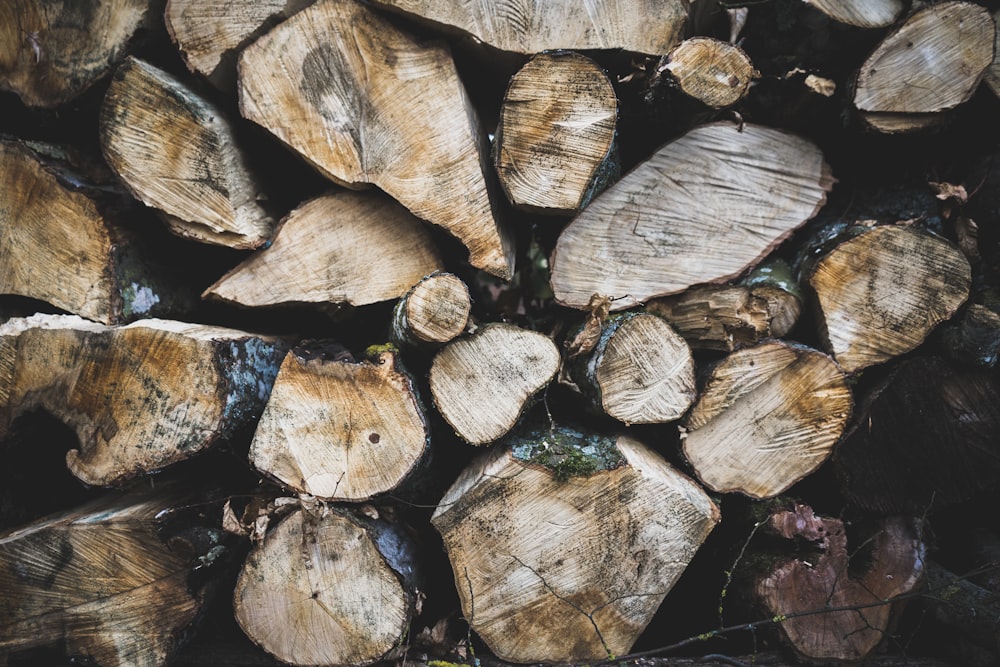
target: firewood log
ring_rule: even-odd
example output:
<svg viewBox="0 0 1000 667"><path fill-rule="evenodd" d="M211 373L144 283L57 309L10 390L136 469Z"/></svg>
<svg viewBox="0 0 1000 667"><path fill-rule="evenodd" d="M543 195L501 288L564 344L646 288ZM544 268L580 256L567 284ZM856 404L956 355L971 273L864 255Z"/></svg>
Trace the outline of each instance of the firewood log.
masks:
<svg viewBox="0 0 1000 667"><path fill-rule="evenodd" d="M802 310L802 294L786 262L774 260L760 265L744 280L734 284L695 286L677 295L651 300L646 306L646 310L666 319L692 348L731 351L755 344L766 338L780 338L789 332L798 320Z"/></svg>
<svg viewBox="0 0 1000 667"><path fill-rule="evenodd" d="M240 110L245 117L267 128L326 176L346 186L376 185L423 219L445 228L467 247L471 265L506 279L513 272L513 247L501 224L487 178L487 146L447 47L442 44L420 43L361 2L322 0L284 22L242 52L239 68Z"/></svg>
<svg viewBox="0 0 1000 667"><path fill-rule="evenodd" d="M821 208L834 181L818 147L807 141L781 131L747 124L742 130L730 124L720 123L698 127L665 146L597 198L561 232L551 258L551 284L558 304L584 309L594 293L615 299L612 309L625 309L653 297L674 294L700 283L719 282L735 277L762 258Z"/></svg>
<svg viewBox="0 0 1000 667"><path fill-rule="evenodd" d="M140 28L153 24L163 3L141 0L16 0L0 3L0 89L16 92L25 104L34 107L55 107L75 98L108 72L126 53L128 42Z"/></svg>
<svg viewBox="0 0 1000 667"><path fill-rule="evenodd" d="M398 298L423 277L443 267L439 254L423 224L392 199L377 191L363 192L339 191L311 199L292 211L280 224L270 245L251 256L205 290L203 296L252 307L292 303L344 303L360 306Z"/></svg>
<svg viewBox="0 0 1000 667"><path fill-rule="evenodd" d="M971 283L971 268L965 256L947 240L908 225L863 226L857 224L826 243L821 252L804 265L804 280L814 292L823 344L845 370L852 373L885 361L916 348L937 325L951 317L968 297Z"/></svg>
<svg viewBox="0 0 1000 667"><path fill-rule="evenodd" d="M573 52L547 52L535 56L511 78L504 99L496 132L494 159L500 182L509 200L516 208L537 213L574 215L620 175L616 127L618 104L614 89L607 75L593 60Z"/></svg>
<svg viewBox="0 0 1000 667"><path fill-rule="evenodd" d="M295 510L269 531L248 555L236 585L233 602L236 620L249 639L283 662L296 665L361 666L377 662L404 640L417 605L419 578L414 545L403 528L386 520L321 504Z"/></svg>
<svg viewBox="0 0 1000 667"><path fill-rule="evenodd" d="M470 444L483 445L498 440L513 428L535 394L549 384L559 370L560 356L555 343L546 335L503 323L491 323L479 329L473 335L455 339L435 354L429 373L430 389L436 409L461 438Z"/></svg>
<svg viewBox="0 0 1000 667"><path fill-rule="evenodd" d="M180 493L177 487L125 494L115 493L60 515L50 517L0 535L0 655L6 657L34 646L59 645L72 658L94 661L102 667L159 667L166 666L205 607L211 588L192 586L191 572L223 549L222 532L205 529L204 551L192 553L170 547L163 533L166 516L194 497L190 492Z"/></svg>
<svg viewBox="0 0 1000 667"><path fill-rule="evenodd" d="M951 321L942 326L941 335L941 342L948 357L964 364L981 366L987 368L995 368L1000 361L1000 314L991 308L979 303L967 303Z"/></svg>
<svg viewBox="0 0 1000 667"><path fill-rule="evenodd" d="M200 241L242 249L258 247L269 239L275 221L258 203L261 189L251 174L223 112L173 76L139 59L129 57L119 67L108 90L101 112L100 132L103 151L107 162L139 200L163 212L166 223L174 233Z"/></svg>
<svg viewBox="0 0 1000 667"><path fill-rule="evenodd" d="M819 10L834 20L844 24L862 28L880 28L892 25L902 13L906 6L903 0L802 0Z"/></svg>
<svg viewBox="0 0 1000 667"><path fill-rule="evenodd" d="M995 35L994 44L994 58L984 74L983 81L994 94L1000 97L1000 29L998 29ZM994 12L992 16L995 24L1000 20L1000 10Z"/></svg>
<svg viewBox="0 0 1000 667"><path fill-rule="evenodd" d="M188 458L221 439L228 438L257 419L267 399L284 349L280 342L233 329L150 319L119 327L105 327L74 316L38 315L6 322L0 328L0 432L5 432L17 416L39 406L65 422L79 437L79 448L68 451L66 459L70 472L89 485L113 485Z"/></svg>
<svg viewBox="0 0 1000 667"><path fill-rule="evenodd" d="M1000 600L996 591L988 590L956 574L934 560L928 560L927 565L927 594L921 598L920 606L928 612L930 617L941 623L963 638L963 648L971 653L980 653L979 660L970 659L969 653L963 656L963 664L977 664L986 665L995 664L1000 658Z"/></svg>
<svg viewBox="0 0 1000 667"><path fill-rule="evenodd" d="M800 345L778 341L765 341L759 345L734 352L714 367L701 395L685 421L683 429L683 449L696 474L707 487L718 492L740 492L754 498L774 497L814 471L826 461L846 426L852 407L852 397L843 372L826 354Z"/></svg>
<svg viewBox="0 0 1000 667"><path fill-rule="evenodd" d="M193 309L192 295L157 266L150 251L94 193L86 174L81 175L58 159L63 152L57 147L0 140L0 245L0 292L25 296L44 301L63 310L106 324L118 323L145 316L176 315Z"/></svg>
<svg viewBox="0 0 1000 667"><path fill-rule="evenodd" d="M440 501L431 521L445 542L466 621L499 658L516 662L559 662L609 659L627 652L720 517L718 509L700 488L640 442L626 435L606 436L558 426L520 431L469 465Z"/></svg>
<svg viewBox="0 0 1000 667"><path fill-rule="evenodd" d="M690 348L665 320L649 313L636 312L611 316L604 324L597 343L590 353L569 361L571 376L595 408L628 425L635 424L666 423L680 418L696 399L695 367Z"/></svg>
<svg viewBox="0 0 1000 667"><path fill-rule="evenodd" d="M249 453L250 461L258 471L277 480L295 492L327 500L361 501L395 489L412 473L427 453L429 432L422 406L416 396L413 379L400 368L395 353L385 351L372 361L354 362L352 358L339 358L313 346L301 346L288 353L279 369L271 395L255 431Z"/></svg>
<svg viewBox="0 0 1000 667"><path fill-rule="evenodd" d="M853 103L863 116L875 129L885 132L899 132L924 127L943 112L967 101L972 95L993 59L995 25L988 11L980 6L969 2L951 1L927 6L913 13L893 32L883 39L860 68L854 87Z"/></svg>
<svg viewBox="0 0 1000 667"><path fill-rule="evenodd" d="M772 512L765 527L774 534L789 540L806 541L818 552L780 560L756 579L754 593L771 616L784 616L832 607L838 610L784 619L779 625L783 635L798 654L809 663L824 664L863 660L885 637L893 607L891 599L914 590L923 580L926 552L919 520L902 517L885 518L865 546L870 555L863 570L849 569L854 563L848 548L857 551L858 545L848 545L844 522L839 519L817 517L810 507L796 503L792 508Z"/></svg>
<svg viewBox="0 0 1000 667"><path fill-rule="evenodd" d="M740 101L746 94L752 81L759 76L746 54L736 45L709 37L694 37L683 41L661 59L656 70L657 74L668 73L684 93L714 108L730 107Z"/></svg>
<svg viewBox="0 0 1000 667"><path fill-rule="evenodd" d="M451 273L435 272L423 278L396 302L393 312L391 336L396 345L416 347L441 345L450 341L465 331L468 324L471 307L471 300L468 287L460 278Z"/></svg>
<svg viewBox="0 0 1000 667"><path fill-rule="evenodd" d="M310 4L314 0L261 0L249 3L236 0L215 1L211 0L167 0L164 17L166 29L189 69L200 74L224 91L234 90L236 82L236 61L240 51L265 33L277 23L286 19Z"/></svg>

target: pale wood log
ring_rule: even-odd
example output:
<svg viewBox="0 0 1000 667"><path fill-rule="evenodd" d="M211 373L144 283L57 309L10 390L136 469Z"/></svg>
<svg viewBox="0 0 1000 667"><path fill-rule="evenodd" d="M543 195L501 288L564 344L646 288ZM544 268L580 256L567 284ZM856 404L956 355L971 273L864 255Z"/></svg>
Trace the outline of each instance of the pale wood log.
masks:
<svg viewBox="0 0 1000 667"><path fill-rule="evenodd" d="M321 504L317 507L297 509L279 522L250 552L236 584L233 601L236 620L250 639L282 662L296 665L360 666L376 663L404 640L415 611L419 584L413 545L402 528L382 520Z"/></svg>
<svg viewBox="0 0 1000 667"><path fill-rule="evenodd" d="M912 14L878 45L859 70L854 88L853 103L877 129L884 131L902 131L915 122L915 129L926 125L930 116L955 107L967 101L972 95L993 59L994 52L995 24L986 8L968 2L943 2L922 8Z"/></svg>
<svg viewBox="0 0 1000 667"><path fill-rule="evenodd" d="M730 351L756 344L766 338L780 338L789 332L796 323L802 310L802 296L787 264L781 261L769 261L756 268L745 281L735 284L695 286L675 296L651 300L646 306L646 310L666 319L692 348Z"/></svg>
<svg viewBox="0 0 1000 667"><path fill-rule="evenodd" d="M600 66L585 56L572 52L553 52L536 55L512 77L505 94L495 138L494 159L499 179L509 200L516 208L537 213L573 215L583 208L599 193L620 176L620 165L617 153L616 127L618 103L612 84Z"/></svg>
<svg viewBox="0 0 1000 667"><path fill-rule="evenodd" d="M551 259L551 283L557 303L583 309L595 293L614 298L612 309L625 309L654 297L678 293L695 284L723 281L734 277L757 262L818 211L834 181L819 149L813 143L781 131L747 124L742 128L722 123L698 127L665 146L597 198L562 231Z"/></svg>
<svg viewBox="0 0 1000 667"><path fill-rule="evenodd" d="M951 317L968 297L971 283L971 268L965 256L948 241L909 225L888 225L872 227L857 225L827 243L826 248L805 267L805 277L818 305L820 329L826 348L844 369L852 373L885 361L916 348L937 325Z"/></svg>
<svg viewBox="0 0 1000 667"><path fill-rule="evenodd" d="M434 403L441 415L462 439L471 444L484 445L499 439L513 428L535 394L543 389L555 376L560 366L560 355L555 343L546 335L503 323L493 323L480 328L472 335L454 340L439 351L433 359L429 374L430 389Z"/></svg>
<svg viewBox="0 0 1000 667"><path fill-rule="evenodd" d="M682 431L684 453L698 477L709 488L718 492L740 492L754 498L773 497L814 471L827 460L846 426L852 407L852 397L843 372L826 354L800 345L778 341L766 341L761 344L732 353L714 368L700 397L685 421Z"/></svg>
<svg viewBox="0 0 1000 667"><path fill-rule="evenodd" d="M885 638L894 608L890 599L911 592L922 583L925 573L926 549L919 520L903 517L891 517L883 519L874 535L863 545L848 545L843 520L817 517L809 506L795 503L791 509L773 511L766 525L771 532L785 539L810 542L818 553L780 560L767 571L758 576L754 584L754 593L773 617L832 607L840 610L785 619L778 625L787 641L805 662L817 664L862 660ZM848 547L854 552L862 546L871 552L861 572L849 568L853 563Z"/></svg>
<svg viewBox="0 0 1000 667"><path fill-rule="evenodd" d="M680 335L663 319L653 314L637 312L613 316L604 322L597 344L587 356L581 356L570 363L571 377L597 409L628 425L637 424L666 423L681 418L697 397L695 382L695 367L690 348Z"/></svg>
<svg viewBox="0 0 1000 667"><path fill-rule="evenodd" d="M11 320L0 326L0 431L6 431L17 416L40 406L75 430L80 446L66 453L69 470L87 484L102 486L116 484L188 458L252 423L264 407L284 350L278 341L231 329L149 318L123 327L106 327L74 316L39 315Z"/></svg>
<svg viewBox="0 0 1000 667"><path fill-rule="evenodd" d="M110 495L66 513L49 517L0 536L0 659L30 647L58 645L72 658L91 660L104 667L161 667L167 665L200 615L211 591L202 586L192 587L191 573L199 559L211 558L210 550L191 553L169 547L162 532L166 514L194 498L175 489ZM214 543L221 550L221 531L217 531L220 542L209 537L204 546Z"/></svg>
<svg viewBox="0 0 1000 667"><path fill-rule="evenodd" d="M400 368L396 354L384 351L371 361L355 362L307 346L293 349L286 356L278 372L272 393L257 425L249 452L250 461L257 470L277 480L295 492L328 500L361 501L397 489L427 455L429 431L411 376Z"/></svg>
<svg viewBox="0 0 1000 667"><path fill-rule="evenodd" d="M203 296L254 307L293 303L330 303L360 306L398 298L423 277L441 268L441 259L427 229L401 205L378 191L359 192L338 191L307 201L291 212L279 225L269 246L257 252L206 289Z"/></svg>
<svg viewBox="0 0 1000 667"><path fill-rule="evenodd" d="M401 298L394 307L392 325L392 339L397 345L414 347L439 345L449 342L465 331L468 324L471 308L471 299L468 287L459 277L451 273L435 272L422 279Z"/></svg>
<svg viewBox="0 0 1000 667"><path fill-rule="evenodd" d="M284 22L243 51L239 62L241 114L271 131L326 176L345 186L374 184L398 200L417 216L446 229L468 248L470 264L505 279L513 272L513 246L502 226L488 179L487 148L473 109L455 69L449 49L441 43L420 43L361 2L322 0Z"/></svg>
<svg viewBox="0 0 1000 667"><path fill-rule="evenodd" d="M101 145L107 162L139 200L162 211L168 226L174 233L203 242L243 249L259 247L270 237L275 221L260 205L261 189L249 170L246 159L236 144L232 128L221 110L171 75L142 60L129 57L118 68L105 97L100 122Z"/></svg>
<svg viewBox="0 0 1000 667"><path fill-rule="evenodd" d="M662 58L656 69L657 74L668 73L684 93L714 108L728 107L737 103L746 95L752 81L759 75L746 53L736 45L709 37L694 37L683 41Z"/></svg>
<svg viewBox="0 0 1000 667"><path fill-rule="evenodd" d="M251 3L240 0L167 0L164 17L166 29L189 69L202 75L219 88L228 91L236 87L236 62L240 51L278 23L311 4L314 0L257 0Z"/></svg>
<svg viewBox="0 0 1000 667"><path fill-rule="evenodd" d="M844 24L862 28L880 28L890 26L899 18L906 6L904 0L802 0L807 4L811 5L834 20Z"/></svg>
<svg viewBox="0 0 1000 667"><path fill-rule="evenodd" d="M721 515L703 490L642 443L626 435L606 436L557 427L522 431L470 464L446 493L430 521L443 537L466 621L499 658L516 662L564 662L608 659L628 651Z"/></svg>
<svg viewBox="0 0 1000 667"><path fill-rule="evenodd" d="M106 74L125 56L128 43L140 27L151 26L158 16L163 2L144 0L8 0L0 4L0 89L12 91L19 95L24 104L34 107L55 107L75 98Z"/></svg>
<svg viewBox="0 0 1000 667"><path fill-rule="evenodd" d="M688 12L688 3L681 0L643 0L628 2L617 0L597 0L588 4L583 12L578 3L568 0L555 0L544 3L525 2L521 0L500 0L496 2L442 3L432 0L375 0L375 4L471 34L475 38L500 50L529 55L549 50L568 49L574 50L619 49L649 54L665 54L681 39Z"/></svg>

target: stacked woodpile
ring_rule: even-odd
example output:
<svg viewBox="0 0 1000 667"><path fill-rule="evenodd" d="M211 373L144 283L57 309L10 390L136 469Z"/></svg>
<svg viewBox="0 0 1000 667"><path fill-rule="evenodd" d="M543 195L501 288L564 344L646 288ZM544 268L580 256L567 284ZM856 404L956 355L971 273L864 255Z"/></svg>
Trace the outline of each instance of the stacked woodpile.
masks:
<svg viewBox="0 0 1000 667"><path fill-rule="evenodd" d="M311 665L563 663L988 665L1000 662L1000 377L1000 99L996 21L985 2L902 0L626 0L467 3L420 0L3 0L0 4L0 497L0 663L12 665Z"/></svg>

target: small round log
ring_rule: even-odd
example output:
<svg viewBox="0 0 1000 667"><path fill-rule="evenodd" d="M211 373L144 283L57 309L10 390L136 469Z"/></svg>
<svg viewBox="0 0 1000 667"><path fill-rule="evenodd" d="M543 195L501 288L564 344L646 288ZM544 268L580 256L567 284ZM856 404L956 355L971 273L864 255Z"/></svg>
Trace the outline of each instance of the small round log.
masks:
<svg viewBox="0 0 1000 667"><path fill-rule="evenodd" d="M441 345L454 339L466 329L471 309L471 300L468 287L459 277L449 273L436 272L423 278L404 295L394 307L391 336L398 345L415 347Z"/></svg>

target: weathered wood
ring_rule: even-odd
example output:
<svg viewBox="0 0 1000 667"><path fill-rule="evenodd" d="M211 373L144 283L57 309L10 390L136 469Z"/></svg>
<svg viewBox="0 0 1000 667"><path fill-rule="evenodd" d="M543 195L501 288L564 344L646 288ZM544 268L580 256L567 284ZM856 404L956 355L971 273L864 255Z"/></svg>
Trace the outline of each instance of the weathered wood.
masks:
<svg viewBox="0 0 1000 667"><path fill-rule="evenodd" d="M835 21L860 28L880 28L890 26L899 18L906 6L903 0L802 0L828 16Z"/></svg>
<svg viewBox="0 0 1000 667"><path fill-rule="evenodd" d="M656 69L657 74L668 73L684 93L714 108L728 107L737 103L746 95L752 81L759 76L745 52L736 45L708 37L693 37L682 42L661 59Z"/></svg>
<svg viewBox="0 0 1000 667"><path fill-rule="evenodd" d="M626 435L604 436L558 427L520 432L472 463L445 494L431 520L445 542L466 620L499 658L516 662L555 662L600 660L627 653L685 567L719 519L719 510L699 487L640 442Z"/></svg>
<svg viewBox="0 0 1000 667"><path fill-rule="evenodd" d="M456 339L437 352L431 366L429 376L430 389L436 409L461 438L470 444L483 445L498 440L513 428L534 395L548 385L559 370L560 356L555 343L546 335L503 323L491 323L479 329L470 336Z"/></svg>
<svg viewBox="0 0 1000 667"><path fill-rule="evenodd" d="M852 399L843 371L825 354L800 345L778 341L765 341L759 345L734 352L714 367L698 401L686 419L682 430L684 453L700 480L710 489L720 492L740 492L757 499L775 496L814 471L826 461L844 429L851 413Z"/></svg>
<svg viewBox="0 0 1000 667"><path fill-rule="evenodd" d="M450 341L462 333L468 325L471 306L470 290L461 279L450 273L436 272L423 278L404 295L394 307L391 334L396 345L417 347L440 345Z"/></svg>
<svg viewBox="0 0 1000 667"><path fill-rule="evenodd" d="M361 2L322 0L284 22L243 51L240 60L240 106L242 115L270 130L326 176L345 186L376 185L423 219L445 228L468 248L471 265L507 279L513 273L513 246L500 222L488 180L486 142L448 50L444 44L420 43Z"/></svg>
<svg viewBox="0 0 1000 667"><path fill-rule="evenodd" d="M397 488L427 454L429 433L422 407L416 396L413 379L400 368L395 354L387 351L371 361L356 362L307 346L295 348L287 354L278 372L272 392L255 431L249 453L250 460L256 469L298 493L329 500L362 501Z"/></svg>
<svg viewBox="0 0 1000 667"><path fill-rule="evenodd" d="M739 128L726 122L697 128L665 146L597 198L562 231L551 258L551 283L557 303L583 309L594 293L614 298L613 309L625 309L654 297L678 293L695 284L723 281L734 277L757 262L820 209L834 180L817 146L785 132L752 125Z"/></svg>
<svg viewBox="0 0 1000 667"><path fill-rule="evenodd" d="M240 264L204 291L203 297L223 300L250 307L268 306L289 303L330 303L360 306L398 298L423 277L441 268L442 261L428 232L419 220L390 198L376 191L364 192L338 191L307 201L291 212L277 227L272 243Z"/></svg>
<svg viewBox="0 0 1000 667"><path fill-rule="evenodd" d="M129 57L118 68L105 98L100 121L101 144L107 162L139 200L162 211L168 227L176 234L203 242L243 249L259 247L270 237L275 221L260 205L261 189L249 170L246 159L236 143L232 127L221 110L171 75L139 59Z"/></svg>
<svg viewBox="0 0 1000 667"><path fill-rule="evenodd" d="M505 94L495 138L494 160L501 185L513 206L530 212L573 215L586 206L594 197L620 176L616 127L618 104L613 86L604 71L591 59L573 52L546 52L533 57L511 79Z"/></svg>
<svg viewBox="0 0 1000 667"><path fill-rule="evenodd" d="M188 458L253 423L266 403L284 348L279 342L232 329L151 319L120 327L107 327L73 316L37 315L0 324L0 432L6 431L17 416L40 406L75 430L80 446L67 452L66 459L70 471L85 483L102 486L116 484Z"/></svg>

